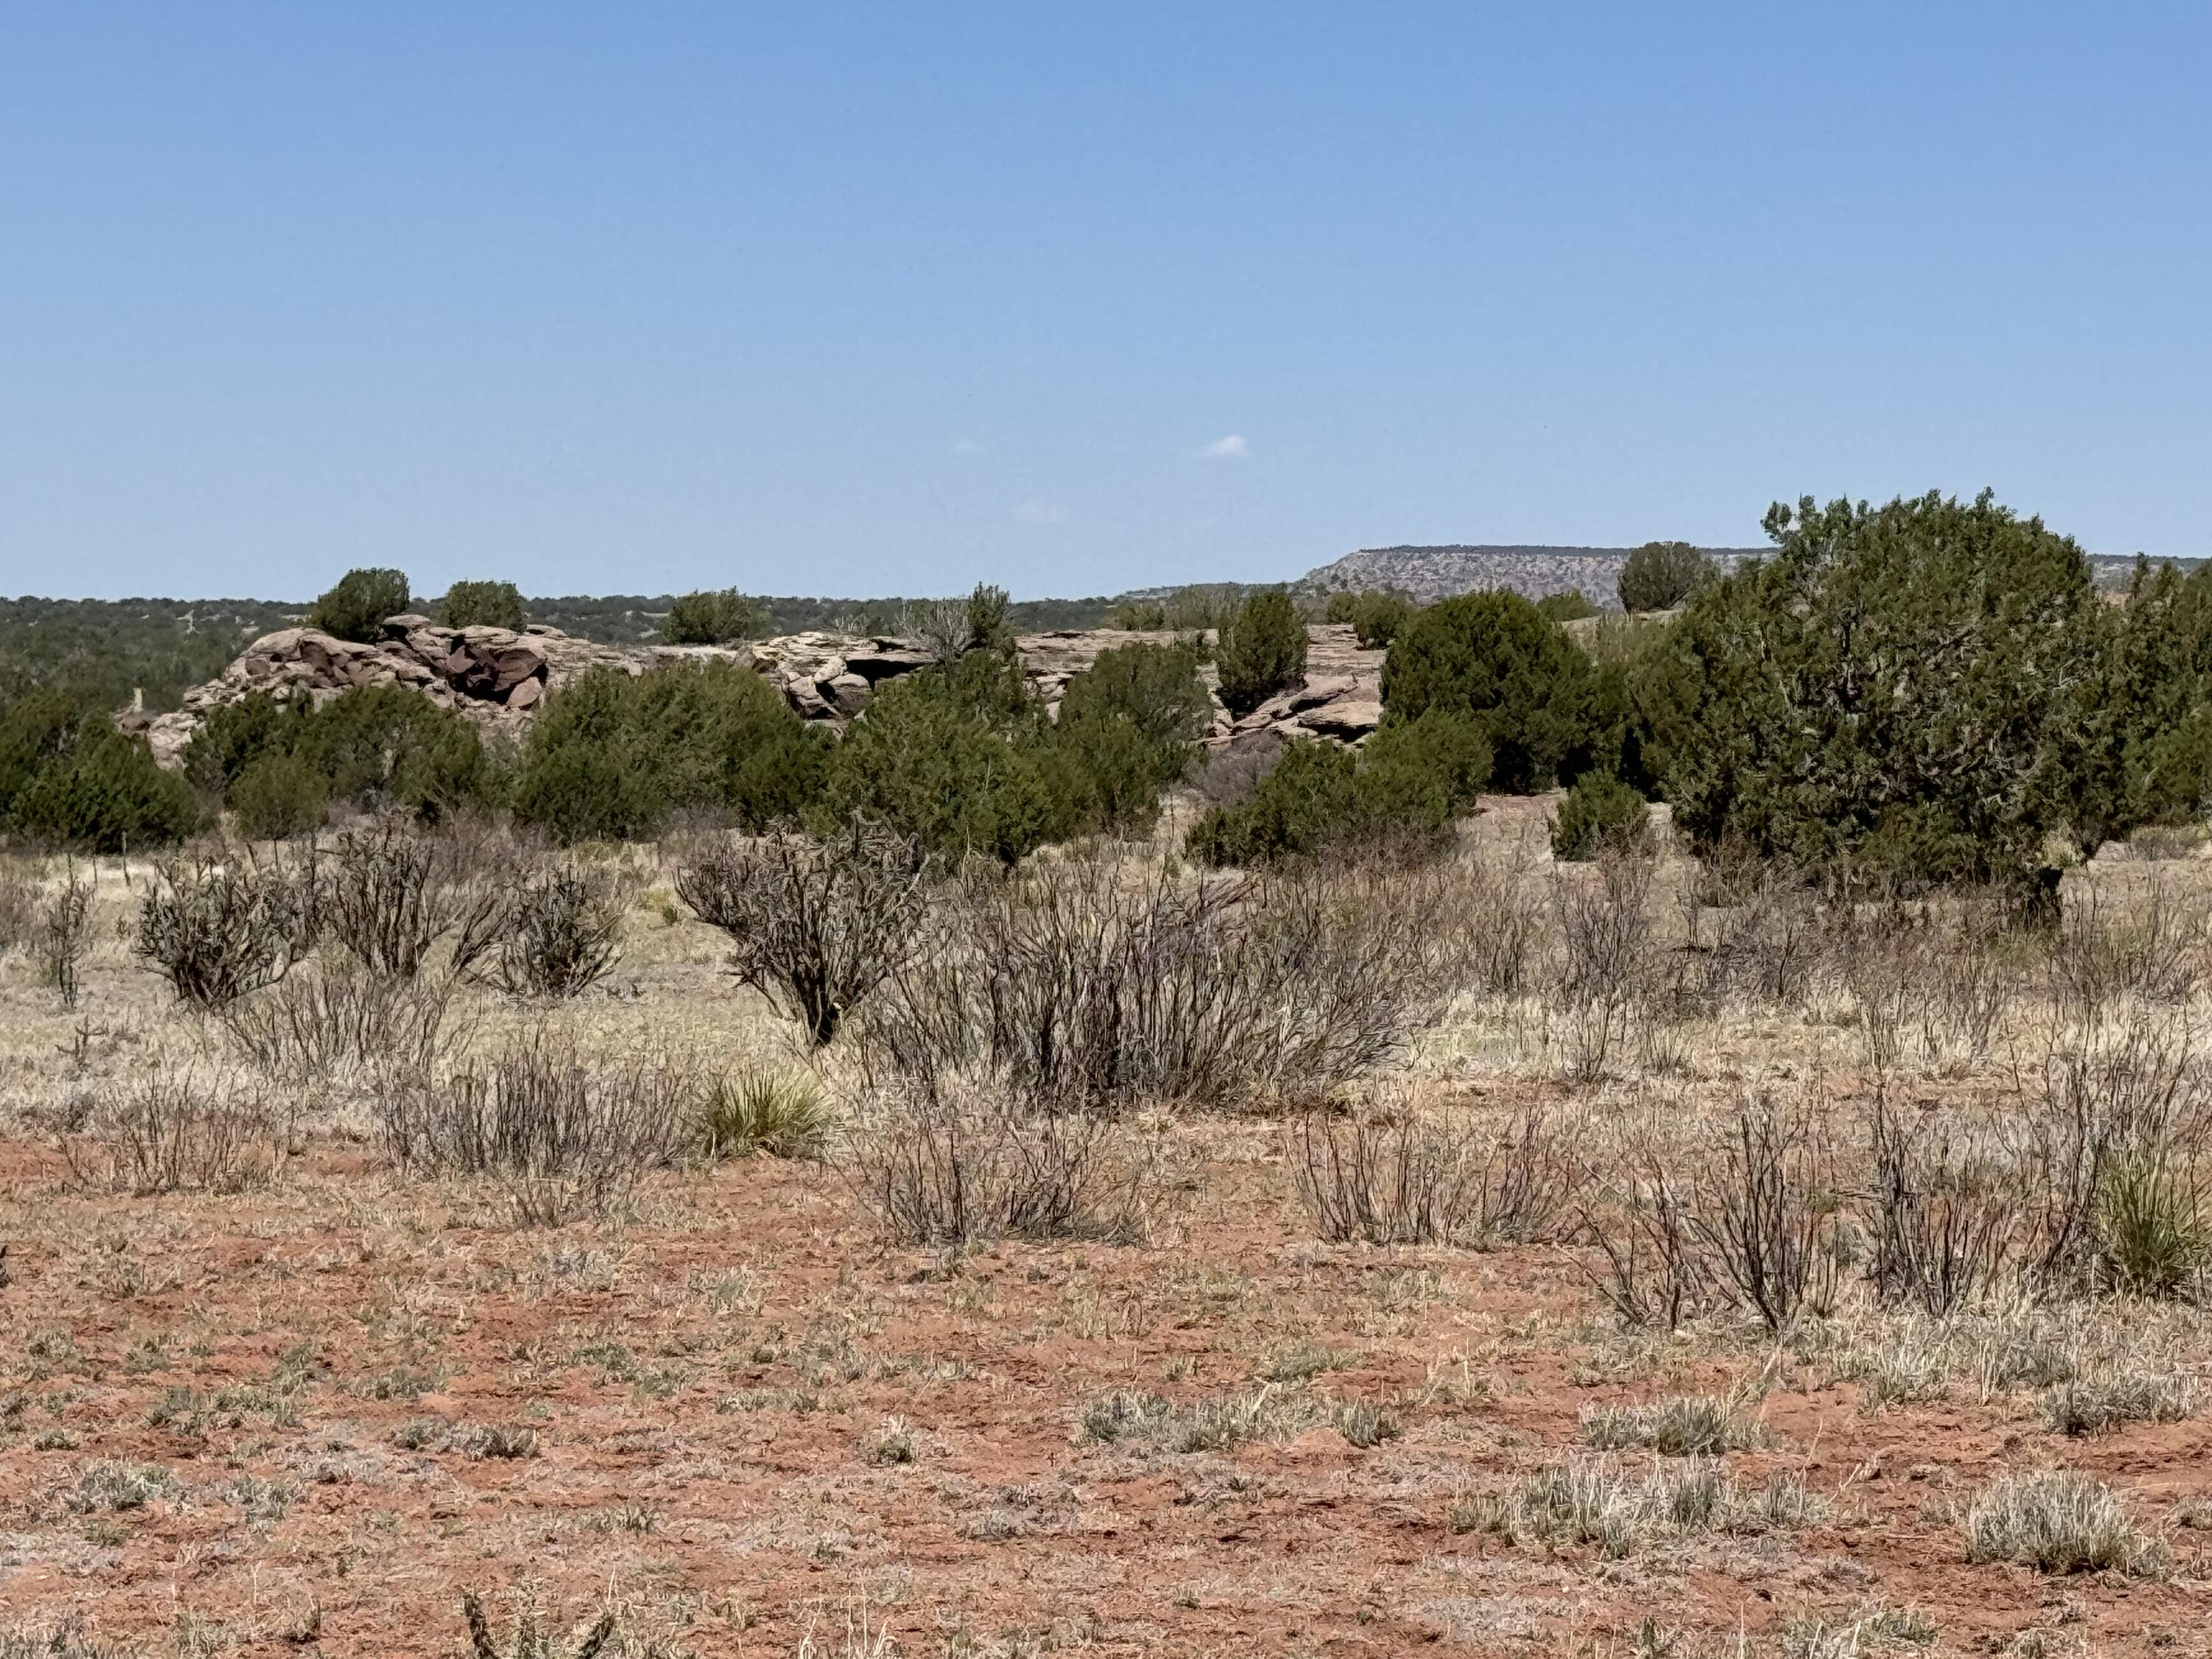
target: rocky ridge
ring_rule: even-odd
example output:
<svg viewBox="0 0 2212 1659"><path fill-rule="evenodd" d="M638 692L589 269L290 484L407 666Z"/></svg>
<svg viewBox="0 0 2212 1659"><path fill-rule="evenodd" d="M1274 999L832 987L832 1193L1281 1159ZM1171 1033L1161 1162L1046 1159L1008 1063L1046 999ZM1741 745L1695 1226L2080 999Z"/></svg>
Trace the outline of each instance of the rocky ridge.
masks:
<svg viewBox="0 0 2212 1659"><path fill-rule="evenodd" d="M518 735L546 696L597 668L636 675L670 660L726 660L763 674L803 719L838 726L863 713L876 687L935 660L927 645L902 638L810 632L726 647L616 647L584 641L542 624L517 631L484 625L453 629L407 613L387 619L380 640L355 643L306 626L283 629L256 639L218 678L185 693L178 711L155 716L126 712L118 723L145 735L158 763L174 769L201 720L219 708L264 691L282 703L303 698L318 706L351 690L393 684L407 686L492 732ZM1307 683L1238 719L1217 702L1207 744L1218 748L1255 738L1304 735L1354 743L1373 730L1381 715L1379 682L1383 653L1359 648L1348 626L1317 625L1310 629ZM1016 643L1031 684L1054 708L1069 679L1111 647L1141 641L1171 642L1172 635L1091 629L1022 635Z"/></svg>

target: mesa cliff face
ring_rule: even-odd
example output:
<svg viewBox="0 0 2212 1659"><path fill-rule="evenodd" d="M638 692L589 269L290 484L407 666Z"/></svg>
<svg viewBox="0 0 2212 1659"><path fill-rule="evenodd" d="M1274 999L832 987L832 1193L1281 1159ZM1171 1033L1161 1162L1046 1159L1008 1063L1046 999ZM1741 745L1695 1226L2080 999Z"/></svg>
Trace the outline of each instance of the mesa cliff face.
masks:
<svg viewBox="0 0 2212 1659"><path fill-rule="evenodd" d="M392 617L374 642L348 641L313 628L289 627L256 639L219 677L185 693L177 711L154 716L126 712L118 724L146 736L157 762L174 770L201 721L216 709L264 692L282 703L304 698L318 706L356 688L401 684L494 732L519 734L547 696L595 669L636 675L670 661L726 660L768 677L802 719L838 726L864 712L877 687L935 660L927 646L908 639L811 632L723 647L616 647L581 640L544 625L517 631L483 625L452 629L412 614ZM1355 742L1372 731L1381 714L1379 681L1383 652L1360 649L1348 627L1323 625L1310 629L1307 682L1238 720L1217 704L1208 743L1217 747L1264 733ZM1096 629L1024 635L1016 642L1030 681L1053 707L1070 678L1111 647L1144 641L1167 643L1173 636Z"/></svg>

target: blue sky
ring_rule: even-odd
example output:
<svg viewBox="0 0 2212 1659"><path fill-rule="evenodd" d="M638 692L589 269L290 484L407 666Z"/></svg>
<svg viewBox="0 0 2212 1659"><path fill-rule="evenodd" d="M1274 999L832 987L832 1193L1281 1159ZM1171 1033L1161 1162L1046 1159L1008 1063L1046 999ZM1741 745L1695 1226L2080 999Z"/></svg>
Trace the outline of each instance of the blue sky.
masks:
<svg viewBox="0 0 2212 1659"><path fill-rule="evenodd" d="M1356 547L1411 541L1753 544L1772 498L1995 489L2099 551L2212 554L2212 11L2199 6L1005 5L191 5L0 9L0 592L307 595L352 563L398 563L429 593L455 576L510 575L529 591L936 592L994 579L1021 595L1082 594L1176 580L1285 578Z"/></svg>

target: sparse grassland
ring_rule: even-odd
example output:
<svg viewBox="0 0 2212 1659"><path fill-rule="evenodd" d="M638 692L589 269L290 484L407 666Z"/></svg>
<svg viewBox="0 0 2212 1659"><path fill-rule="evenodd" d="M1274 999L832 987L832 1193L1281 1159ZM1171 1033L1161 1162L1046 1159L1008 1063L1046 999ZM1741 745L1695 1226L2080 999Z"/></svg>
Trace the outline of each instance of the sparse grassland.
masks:
<svg viewBox="0 0 2212 1659"><path fill-rule="evenodd" d="M1176 797L1150 842L1054 853L933 890L898 953L832 1018L728 967L729 939L681 904L684 842L568 854L595 903L592 975L549 988L501 969L495 904L538 854L477 830L442 842L413 916L261 939L234 995L186 998L135 948L151 865L5 860L0 882L27 916L75 880L90 890L70 1000L28 942L0 955L1 1656L462 1652L469 1591L492 1650L642 1655L1160 1653L1844 1654L2183 1650L2212 1611L2195 1540L2211 1503L2200 1399L2212 1338L2202 1311L2212 864L2114 858L2069 875L2057 933L2020 929L1972 896L1837 908L1770 875L1727 883L1663 849L1646 863L1554 864L1541 799L1489 797L1447 857L1409 876L1348 868L1255 885L1169 865L1194 803Z"/></svg>

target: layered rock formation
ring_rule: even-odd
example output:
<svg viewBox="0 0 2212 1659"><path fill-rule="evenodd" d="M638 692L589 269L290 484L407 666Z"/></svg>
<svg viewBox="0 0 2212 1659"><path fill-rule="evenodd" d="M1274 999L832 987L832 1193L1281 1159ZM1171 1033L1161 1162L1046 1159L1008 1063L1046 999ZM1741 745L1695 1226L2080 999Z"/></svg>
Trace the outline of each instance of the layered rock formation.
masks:
<svg viewBox="0 0 2212 1659"><path fill-rule="evenodd" d="M353 642L307 627L284 629L256 640L219 678L185 693L179 711L154 717L126 713L118 723L146 734L157 762L173 769L201 721L214 710L264 691L282 703L305 698L317 706L356 688L403 684L492 731L518 734L546 696L596 668L635 675L672 660L725 659L764 674L803 719L839 726L863 712L877 686L933 662L928 647L904 639L807 633L729 647L611 647L540 625L518 632L494 627L446 628L418 615L390 617L374 642ZM1380 719L1379 676L1383 653L1359 649L1349 627L1323 625L1311 629L1307 684L1237 720L1217 703L1208 744L1218 748L1269 736L1309 735L1350 743L1364 737ZM1017 642L1029 679L1054 707L1068 681L1107 648L1141 641L1171 643L1173 635L1080 629L1024 636Z"/></svg>

